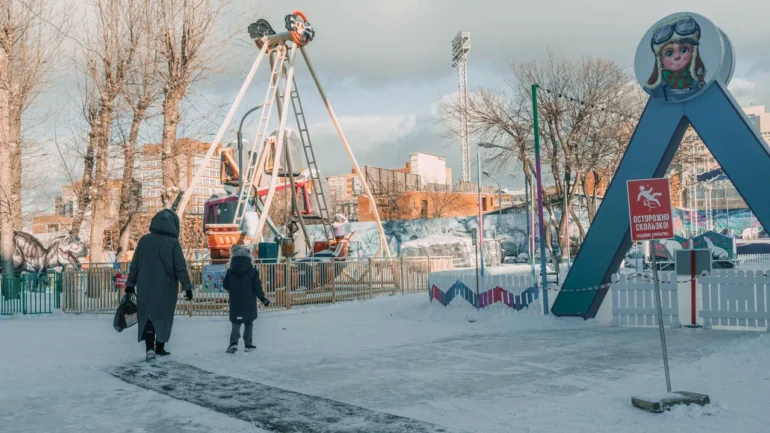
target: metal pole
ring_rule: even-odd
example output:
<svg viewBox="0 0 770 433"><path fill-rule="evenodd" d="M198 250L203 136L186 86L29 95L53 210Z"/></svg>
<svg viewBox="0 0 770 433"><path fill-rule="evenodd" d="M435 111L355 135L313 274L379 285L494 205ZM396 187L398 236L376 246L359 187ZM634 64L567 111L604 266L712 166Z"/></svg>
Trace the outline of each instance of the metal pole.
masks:
<svg viewBox="0 0 770 433"><path fill-rule="evenodd" d="M567 265L568 271L571 265L570 242L570 226L569 203L569 195L570 179L569 172L565 172L565 184L564 205L565 221L566 224L565 233Z"/></svg>
<svg viewBox="0 0 770 433"><path fill-rule="evenodd" d="M476 287L476 305L477 311L479 308L480 301L479 286L480 286L479 281L479 269L478 264L479 254L478 237L473 235L473 241L475 248L474 256L475 264L474 269L475 267Z"/></svg>
<svg viewBox="0 0 770 433"><path fill-rule="evenodd" d="M724 200L726 215L726 223L727 233L732 239L732 234L730 228L730 217L729 213L730 209L728 203L727 196L727 192L726 183L723 187L724 191Z"/></svg>
<svg viewBox="0 0 770 433"><path fill-rule="evenodd" d="M242 99L246 92L266 52L269 45L268 43L264 43L242 86L227 115L204 158L199 169L196 173L185 191L177 208L177 213L180 217L183 215L191 195L204 172L209 160L213 155L223 136Z"/></svg>
<svg viewBox="0 0 770 433"><path fill-rule="evenodd" d="M390 259L391 255L376 203L372 193L361 169L344 134L332 107L321 84L304 47L300 47L300 51L303 56L312 78L326 107L331 119L354 168L355 168L362 185L364 192L370 201L370 205L374 215L380 237L381 247L381 252L384 251L386 257Z"/></svg>
<svg viewBox="0 0 770 433"><path fill-rule="evenodd" d="M479 237L479 245L480 257L479 255L480 263L480 273L483 282L484 274L484 262L483 235L483 214L482 201L481 168L481 164L480 153L477 153L477 162L478 198L478 215Z"/></svg>
<svg viewBox="0 0 770 433"><path fill-rule="evenodd" d="M543 299L544 314L548 315L549 309L547 281L547 272L545 256L545 236L543 206L543 195L542 178L540 156L539 129L538 121L537 84L532 84L532 91L533 117L534 140L536 167L536 173L538 209L538 214L541 255L541 279Z"/></svg>
<svg viewBox="0 0 770 433"><path fill-rule="evenodd" d="M672 391L666 343L663 318L661 296L659 285L657 264L656 259L656 248L655 243L657 242L653 240L650 245L651 249L654 286L656 299L657 309L658 323L660 334L665 373L667 390L669 393Z"/></svg>
<svg viewBox="0 0 770 433"><path fill-rule="evenodd" d="M639 265L639 242L634 242L635 248L635 272L638 273L640 272Z"/></svg>
<svg viewBox="0 0 770 433"><path fill-rule="evenodd" d="M533 253L533 249L531 239L532 234L531 227L531 210L529 188L529 176L525 173L525 207L527 227L526 231L527 237L527 244L528 262L531 263L531 271L533 278L535 274L535 267Z"/></svg>
<svg viewBox="0 0 770 433"><path fill-rule="evenodd" d="M242 131L243 125L245 120L248 115L257 110L263 107L263 105L259 105L251 109L245 113L241 120L237 133L237 140L239 160L239 191L243 186L243 179L247 176L243 172L243 152ZM250 155L251 160L252 155Z"/></svg>
<svg viewBox="0 0 770 433"><path fill-rule="evenodd" d="M286 123L290 98L285 98L280 102L279 121L279 127L276 142L273 169L271 173L271 180L267 195L265 199L264 210L260 215L256 228L254 239L260 239L270 209L275 192L278 170L282 163L282 152L285 144L284 140L286 132ZM290 66L286 75L286 87L283 95L290 94L292 81L295 71L295 66L296 44L290 48L289 57L289 62ZM280 73L278 74L276 87L280 84ZM251 252L257 243L252 241Z"/></svg>

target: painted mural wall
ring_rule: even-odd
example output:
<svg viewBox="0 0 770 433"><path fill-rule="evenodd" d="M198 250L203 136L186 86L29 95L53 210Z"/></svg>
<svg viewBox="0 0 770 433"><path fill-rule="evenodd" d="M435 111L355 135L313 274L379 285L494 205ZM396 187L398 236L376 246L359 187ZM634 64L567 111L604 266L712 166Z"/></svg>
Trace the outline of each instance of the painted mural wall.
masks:
<svg viewBox="0 0 770 433"><path fill-rule="evenodd" d="M383 221L383 226L388 242L391 254L399 255L404 245L423 238L439 236L449 238L463 238L469 243L472 231L478 228L478 217L459 217L394 221ZM696 212L684 209L674 208L675 231L678 236L685 238L710 231L727 235L727 227L734 238L741 239L744 234L751 229L761 237L768 237L757 220L748 209L733 209L728 213L724 210L716 210L710 213L703 211ZM503 260L508 261L523 254L528 254L527 229L527 220L526 213L513 213L509 214L484 214L484 235L486 239L496 238L501 240ZM349 223L347 230L355 230L352 240L350 256L360 258L375 256L379 248L379 239L375 222L370 222ZM309 235L315 240L323 239L322 226L308 226ZM574 240L579 240L580 231L571 217L570 237ZM587 215L583 212L576 212L580 217L580 222L586 231L589 226ZM536 223L534 227L536 247L539 244L538 227ZM554 217L558 220L561 215L557 210Z"/></svg>

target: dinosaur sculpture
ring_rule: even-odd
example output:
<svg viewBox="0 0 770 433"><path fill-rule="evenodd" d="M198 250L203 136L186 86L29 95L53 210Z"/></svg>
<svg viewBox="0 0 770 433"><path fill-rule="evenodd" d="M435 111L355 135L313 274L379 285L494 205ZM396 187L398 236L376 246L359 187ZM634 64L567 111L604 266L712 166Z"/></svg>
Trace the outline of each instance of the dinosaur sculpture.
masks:
<svg viewBox="0 0 770 433"><path fill-rule="evenodd" d="M17 231L14 235L14 252L13 259L14 267L17 272L43 272L49 269L78 263L78 257L85 255L87 249L84 243L78 239L66 234L57 237L50 242L46 249L39 240L31 234Z"/></svg>

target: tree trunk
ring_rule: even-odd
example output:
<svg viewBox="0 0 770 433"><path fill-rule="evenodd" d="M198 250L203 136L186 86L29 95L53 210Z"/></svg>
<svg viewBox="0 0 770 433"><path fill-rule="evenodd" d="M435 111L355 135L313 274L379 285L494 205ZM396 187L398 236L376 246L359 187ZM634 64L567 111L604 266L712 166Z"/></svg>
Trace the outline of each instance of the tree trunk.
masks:
<svg viewBox="0 0 770 433"><path fill-rule="evenodd" d="M585 198L587 211L588 213L589 224L592 224L596 213L596 193L595 195L596 182L594 182L594 186L593 191L589 197L588 180L587 173L581 173L581 181L583 192Z"/></svg>
<svg viewBox="0 0 770 433"><path fill-rule="evenodd" d="M99 122L96 126L97 147L94 177L91 190L91 216L90 251L91 263L100 263L103 259L103 247L105 224L108 218L106 204L109 196L108 179L109 144L111 126L113 118L112 98L108 98L109 102L102 101L102 107Z"/></svg>
<svg viewBox="0 0 770 433"><path fill-rule="evenodd" d="M581 243L585 238L586 232L584 227L583 227L578 215L577 214L574 209L574 207L570 207L570 212L572 216L574 221L575 221L579 231Z"/></svg>
<svg viewBox="0 0 770 433"><path fill-rule="evenodd" d="M13 240L14 234L11 208L12 180L11 166L7 162L11 160L12 152L8 138L9 134L8 56L4 49L0 47L0 160L7 163L0 163L0 265L3 276L12 275L14 271L13 264L14 245Z"/></svg>
<svg viewBox="0 0 770 433"><path fill-rule="evenodd" d="M139 129L144 119L147 108L141 105L134 111L128 142L125 146L124 151L124 163L121 190L119 217L119 225L120 229L119 238L119 243L116 261L120 262L124 262L128 251L131 232L130 228L133 216L136 212L135 205L136 199L133 195L133 184L134 166Z"/></svg>
<svg viewBox="0 0 770 433"><path fill-rule="evenodd" d="M11 213L12 223L15 230L21 230L23 222L22 221L22 157L21 134L21 107L11 107L9 119L9 140L11 155L12 185L11 190Z"/></svg>
<svg viewBox="0 0 770 433"><path fill-rule="evenodd" d="M163 102L163 126L161 148L161 156L163 176L163 192L161 195L162 204L164 208L170 207L175 199L173 190L178 187L179 178L179 173L175 151L175 145L179 120L179 104L181 101L181 93L173 89L166 92L165 98Z"/></svg>
<svg viewBox="0 0 770 433"><path fill-rule="evenodd" d="M91 184L92 186L97 141L92 131L89 135L88 143L84 160L84 172L80 187L77 193L77 206L73 218L73 224L70 233L71 236L78 237L84 216L87 208L91 201Z"/></svg>

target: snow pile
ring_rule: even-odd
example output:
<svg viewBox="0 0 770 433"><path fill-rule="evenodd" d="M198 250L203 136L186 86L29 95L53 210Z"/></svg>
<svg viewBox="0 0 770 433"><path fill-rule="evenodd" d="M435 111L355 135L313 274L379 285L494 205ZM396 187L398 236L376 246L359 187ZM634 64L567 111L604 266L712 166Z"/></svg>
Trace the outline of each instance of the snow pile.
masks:
<svg viewBox="0 0 770 433"><path fill-rule="evenodd" d="M470 237L448 236L435 234L405 242L401 245L400 255L405 257L426 256L450 256L454 258L454 267L474 267L475 248ZM495 241L486 240L482 250L486 264L496 264L500 263L500 258L499 243Z"/></svg>
<svg viewBox="0 0 770 433"><path fill-rule="evenodd" d="M536 330L577 328L585 326L595 326L595 323L572 318L566 319L560 319L553 316L543 316L541 308L538 304L518 312L502 303L497 303L478 310L464 299L458 295L446 308L436 301L427 301L394 313L394 317L419 323L473 324L479 330L508 331L506 332Z"/></svg>

